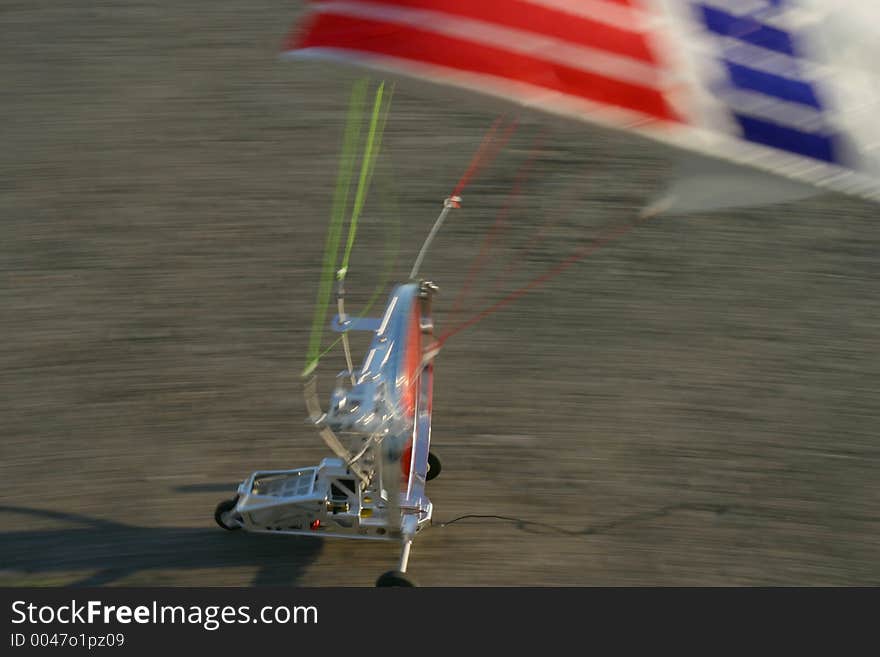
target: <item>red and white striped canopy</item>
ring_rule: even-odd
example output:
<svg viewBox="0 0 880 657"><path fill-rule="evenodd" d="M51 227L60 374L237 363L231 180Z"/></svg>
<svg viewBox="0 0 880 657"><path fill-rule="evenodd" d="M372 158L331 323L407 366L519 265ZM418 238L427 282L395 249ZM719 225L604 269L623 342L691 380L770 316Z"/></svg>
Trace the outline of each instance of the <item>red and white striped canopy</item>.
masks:
<svg viewBox="0 0 880 657"><path fill-rule="evenodd" d="M285 55L339 60L461 87L543 110L638 133L682 148L775 173L800 181L880 201L880 79L876 62L880 60L880 8L849 0L830 8L817 0L476 0L313 0L308 18L291 32L283 47Z"/></svg>

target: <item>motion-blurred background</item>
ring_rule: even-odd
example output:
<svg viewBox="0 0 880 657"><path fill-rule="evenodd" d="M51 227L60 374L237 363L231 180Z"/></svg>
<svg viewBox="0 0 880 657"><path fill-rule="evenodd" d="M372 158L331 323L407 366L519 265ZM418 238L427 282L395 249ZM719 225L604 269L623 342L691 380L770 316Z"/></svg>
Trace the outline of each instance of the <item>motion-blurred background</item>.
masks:
<svg viewBox="0 0 880 657"><path fill-rule="evenodd" d="M6 1L0 9L0 268L0 585L369 585L397 559L394 545L224 533L213 524L213 508L253 469L310 466L328 453L307 423L300 385L349 92L358 74L340 67L279 61L278 46L302 7L278 0L180 0L174 3ZM437 361L433 440L445 470L429 489L439 523L464 514L503 515L546 525L474 519L426 531L414 546L410 572L423 585L743 585L880 583L880 489L877 484L880 359L877 352L880 230L875 206L827 194L807 202L653 219L534 292L451 339ZM435 318L441 330L496 214L509 203L509 220L460 316L462 320L565 259L583 241L628 220L661 188L673 160L667 149L624 135L524 114L506 152L471 186L422 269L442 287ZM497 112L473 99L400 82L397 88L349 279L354 305L407 271L433 219ZM529 157L535 164L513 204L508 193ZM552 228L537 247L526 246L548 217ZM339 356L323 364L326 382L343 366ZM395 263L390 281L382 275L389 258Z"/></svg>

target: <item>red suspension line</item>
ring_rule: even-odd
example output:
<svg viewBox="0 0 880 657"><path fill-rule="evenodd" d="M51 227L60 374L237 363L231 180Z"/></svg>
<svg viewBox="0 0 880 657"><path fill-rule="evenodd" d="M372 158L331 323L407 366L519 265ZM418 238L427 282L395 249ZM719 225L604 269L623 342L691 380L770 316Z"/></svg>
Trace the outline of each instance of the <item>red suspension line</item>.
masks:
<svg viewBox="0 0 880 657"><path fill-rule="evenodd" d="M517 300L529 292L544 284L565 271L573 265L588 257L609 243L628 233L640 224L644 220L638 220L608 231L574 253L552 269L528 283L469 319L446 332L438 340L439 346L443 346L449 338L474 325Z"/></svg>
<svg viewBox="0 0 880 657"><path fill-rule="evenodd" d="M453 319L460 311L473 286L476 277L483 269L494 244L496 236L507 226L507 222L511 209L520 196L522 188L529 176L544 139L544 135L542 132L534 141L532 148L527 159L519 168L515 176L514 183L506 198L503 206L499 211L493 224L487 233L481 245L480 251L470 266L464 283L457 294L451 313Z"/></svg>
<svg viewBox="0 0 880 657"><path fill-rule="evenodd" d="M507 142L517 126L517 119L512 120L505 128L497 144L493 143L495 134L506 119L503 115L495 119L485 135L478 149L472 158L468 167L458 182L451 195L458 196L478 173L481 169L488 165L497 155Z"/></svg>
<svg viewBox="0 0 880 657"><path fill-rule="evenodd" d="M512 274L522 268L528 257L546 238L548 233L573 209L579 196L578 192L582 192L586 189L585 185L593 175L593 171L588 171L586 176L581 176L568 186L565 191L566 199L561 210L546 216L544 221L528 242L525 249L521 252L513 254L509 259L505 267L497 277L491 291L490 296L494 296L505 281L509 280Z"/></svg>

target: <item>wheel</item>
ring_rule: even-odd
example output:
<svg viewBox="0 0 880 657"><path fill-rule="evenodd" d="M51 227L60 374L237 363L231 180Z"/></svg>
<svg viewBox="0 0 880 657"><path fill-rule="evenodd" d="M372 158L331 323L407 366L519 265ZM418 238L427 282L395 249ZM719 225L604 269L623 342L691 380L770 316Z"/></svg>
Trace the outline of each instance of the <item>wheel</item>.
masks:
<svg viewBox="0 0 880 657"><path fill-rule="evenodd" d="M241 529L241 525L239 524L229 525L224 522L226 515L230 512L235 509L238 500L238 496L231 499L221 501L216 507L214 515L214 518L216 522L220 527L229 531L233 531Z"/></svg>
<svg viewBox="0 0 880 657"><path fill-rule="evenodd" d="M429 452L428 459L428 470L426 476L426 481L431 481L439 475L442 469L441 463L438 457L433 452Z"/></svg>
<svg viewBox="0 0 880 657"><path fill-rule="evenodd" d="M376 583L376 587L415 587L418 586L403 573L399 571L388 571L379 577Z"/></svg>

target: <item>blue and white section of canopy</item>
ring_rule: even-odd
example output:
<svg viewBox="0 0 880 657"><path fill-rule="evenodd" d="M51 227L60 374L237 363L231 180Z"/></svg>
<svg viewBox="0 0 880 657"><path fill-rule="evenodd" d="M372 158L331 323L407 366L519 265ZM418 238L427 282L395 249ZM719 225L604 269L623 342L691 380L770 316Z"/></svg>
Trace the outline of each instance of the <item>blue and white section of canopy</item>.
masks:
<svg viewBox="0 0 880 657"><path fill-rule="evenodd" d="M689 119L689 134L679 141L683 146L745 166L751 166L805 183L880 200L880 3L853 0L831 3L807 0L655 0L657 46L668 59L672 86L680 85L680 109ZM753 179L767 187L779 186L779 199L773 199L772 190L764 189L753 201L764 203L802 196L791 184L779 184L772 178L761 181L757 176ZM676 195L685 205L694 204L680 196L682 191L695 186L675 181ZM666 198L668 209L682 209L671 198Z"/></svg>

